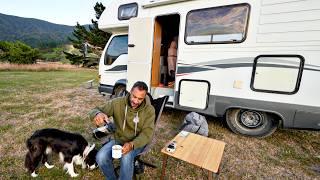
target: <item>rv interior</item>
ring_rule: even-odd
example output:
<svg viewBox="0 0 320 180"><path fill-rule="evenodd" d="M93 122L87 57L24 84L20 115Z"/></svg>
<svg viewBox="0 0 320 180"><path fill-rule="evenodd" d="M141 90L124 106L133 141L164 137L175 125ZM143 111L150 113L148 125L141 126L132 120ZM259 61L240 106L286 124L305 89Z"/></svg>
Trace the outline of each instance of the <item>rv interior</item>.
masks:
<svg viewBox="0 0 320 180"><path fill-rule="evenodd" d="M179 31L179 26L180 18L178 14L174 14L172 15L160 16L155 19L154 34L153 52L152 67L152 77L151 86L154 88L160 87L174 89L175 76L177 57L177 51Z"/></svg>
<svg viewBox="0 0 320 180"><path fill-rule="evenodd" d="M180 16L177 14L173 14L171 15L159 16L155 19L154 32L153 52L152 63L151 88L151 92L154 98L169 95L169 100L168 104L172 104L174 94L175 76L177 57L178 42L179 30Z"/></svg>

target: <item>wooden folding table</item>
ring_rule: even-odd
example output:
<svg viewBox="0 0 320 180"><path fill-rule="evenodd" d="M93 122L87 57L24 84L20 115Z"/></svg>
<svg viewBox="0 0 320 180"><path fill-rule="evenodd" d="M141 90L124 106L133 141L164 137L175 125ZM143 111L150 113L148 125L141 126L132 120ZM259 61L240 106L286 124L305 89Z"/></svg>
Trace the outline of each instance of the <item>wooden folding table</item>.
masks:
<svg viewBox="0 0 320 180"><path fill-rule="evenodd" d="M222 157L224 149L226 143L225 142L206 137L197 134L191 133L184 137L179 134L169 142L161 151L164 155L163 158L162 170L162 174L161 179L164 179L165 175L166 166L168 157L173 157L177 159L185 161L189 163L197 166L204 169L208 170L209 179L212 179L213 173L219 173L219 167ZM174 153L167 152L166 149L168 144L173 141L176 141L177 145Z"/></svg>

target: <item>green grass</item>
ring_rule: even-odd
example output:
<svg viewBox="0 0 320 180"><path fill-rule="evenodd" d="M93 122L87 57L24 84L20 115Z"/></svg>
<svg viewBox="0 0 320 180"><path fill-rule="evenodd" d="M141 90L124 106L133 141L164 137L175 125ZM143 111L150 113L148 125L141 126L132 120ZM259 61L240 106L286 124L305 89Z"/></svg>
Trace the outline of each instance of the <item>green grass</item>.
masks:
<svg viewBox="0 0 320 180"><path fill-rule="evenodd" d="M36 72L30 71L20 71L0 71L0 133L1 137L4 141L0 147L1 158L0 165L0 179L21 178L29 178L29 176L25 171L23 166L24 160L24 156L26 152L25 141L32 133L36 129L48 127L53 127L81 133L88 133L86 124L90 126L90 122L84 116L70 114L67 118L66 113L63 108L53 107L58 103L64 103L64 101L71 102L75 95L80 96L78 90L84 90L83 86L85 82L92 79L96 79L97 75L96 71L89 70L55 71ZM40 168L41 177L47 179L70 179L62 170L62 167L48 171L44 168ZM82 170L78 170L85 176L86 172ZM65 91L72 91L64 94ZM98 171L94 173L100 174ZM6 154L5 157L1 155ZM69 104L65 106L71 106ZM93 175L95 178L97 175ZM88 121L88 123L83 122Z"/></svg>
<svg viewBox="0 0 320 180"><path fill-rule="evenodd" d="M2 134L6 132L8 130L14 127L12 126L14 125L7 124L5 125L1 125L0 128L0 134Z"/></svg>
<svg viewBox="0 0 320 180"><path fill-rule="evenodd" d="M91 135L94 125L86 114L90 109L105 102L105 97L98 94L96 87L92 89L84 89L84 83L91 79L96 79L97 71L78 69L80 70L36 72L32 71L0 71L0 134L1 138L0 151L0 179L31 179L24 169L24 157L26 152L25 141L37 129L51 127L81 133L90 142L96 143L97 147L101 147L102 142L94 140ZM262 139L244 137L230 132L221 119L207 117L209 128L209 137L224 141L226 145L220 168L219 179L317 179L320 175L315 169L320 168L320 133L313 131L285 130L277 130L272 136ZM162 156L160 152L164 145L169 141L179 132L179 128L187 112L166 109L162 115L160 125L156 132L157 142L143 159L158 166L157 170L148 168L141 178L145 179L158 179L161 174ZM169 157L166 172L168 179L207 179L207 172L185 162L170 158ZM70 179L62 169L62 164L54 157L55 168L49 170L42 166L39 171L39 179ZM81 175L78 179L103 179L101 172L97 169L93 171L83 170L78 166L75 171Z"/></svg>

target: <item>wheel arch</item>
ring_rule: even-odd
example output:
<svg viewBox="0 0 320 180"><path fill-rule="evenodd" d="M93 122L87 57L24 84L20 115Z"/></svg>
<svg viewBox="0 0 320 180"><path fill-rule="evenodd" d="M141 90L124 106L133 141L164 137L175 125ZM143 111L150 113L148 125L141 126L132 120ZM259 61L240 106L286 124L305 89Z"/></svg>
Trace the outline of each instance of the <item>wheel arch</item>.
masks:
<svg viewBox="0 0 320 180"><path fill-rule="evenodd" d="M113 88L112 92L112 96L115 92L115 90L117 87L122 85L122 86L126 87L127 83L127 80L125 79L120 79L116 81Z"/></svg>
<svg viewBox="0 0 320 180"><path fill-rule="evenodd" d="M285 121L285 120L284 116L281 113L271 110L264 109L254 108L239 106L230 106L228 107L224 110L223 117L226 117L226 112L227 114L228 110L235 109L243 109L250 110L259 111L267 113L273 117L274 119L278 121L280 127L283 127L283 121ZM226 118L223 119L226 120Z"/></svg>

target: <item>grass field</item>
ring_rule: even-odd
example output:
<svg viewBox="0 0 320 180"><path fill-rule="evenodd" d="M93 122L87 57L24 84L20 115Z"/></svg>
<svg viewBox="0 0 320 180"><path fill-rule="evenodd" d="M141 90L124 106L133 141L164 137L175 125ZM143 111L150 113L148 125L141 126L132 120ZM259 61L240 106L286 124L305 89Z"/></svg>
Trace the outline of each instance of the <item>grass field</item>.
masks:
<svg viewBox="0 0 320 180"><path fill-rule="evenodd" d="M92 89L84 88L85 82L91 79L96 79L98 73L93 70L82 70L38 71L0 71L0 134L1 138L0 149L0 179L26 179L31 177L26 172L23 164L26 151L25 141L36 129L51 127L82 133L88 141L96 143L100 148L101 142L95 140L90 136L94 124L87 118L87 112L92 108L105 102L105 98L98 94L96 87ZM227 142L221 165L219 179L320 179L320 133L313 131L285 130L279 130L271 136L263 139L244 137L231 133L225 125L218 118L207 117L210 132L209 137ZM155 164L160 168L154 169L146 169L143 179L159 179L161 172L162 157L160 150L164 144L176 135L186 113L181 111L166 109L162 116L160 126L156 133L158 138L157 143L152 150L144 159ZM172 179L207 179L207 172L186 163L169 158L167 168L167 178ZM57 166L50 170L41 167L39 173L39 179L70 179L62 169L62 165L55 159L54 164ZM78 166L75 171L81 174L79 179L104 179L98 168L93 171L83 170Z"/></svg>

